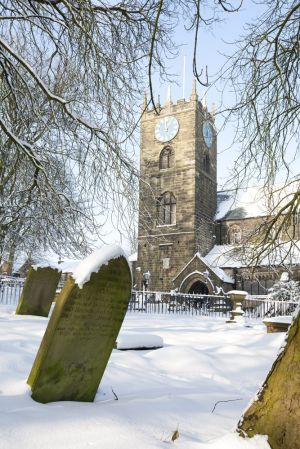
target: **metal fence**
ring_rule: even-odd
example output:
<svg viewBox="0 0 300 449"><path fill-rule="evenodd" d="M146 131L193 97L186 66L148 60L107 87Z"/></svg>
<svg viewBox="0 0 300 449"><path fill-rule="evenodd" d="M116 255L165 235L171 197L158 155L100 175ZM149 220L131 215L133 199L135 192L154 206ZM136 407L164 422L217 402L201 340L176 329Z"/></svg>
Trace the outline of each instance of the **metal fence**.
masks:
<svg viewBox="0 0 300 449"><path fill-rule="evenodd" d="M243 301L242 306L246 317L255 318L262 318L279 316L288 315L288 316L293 314L299 304L298 302L288 301L279 301L271 300L269 296L255 296L249 297Z"/></svg>
<svg viewBox="0 0 300 449"><path fill-rule="evenodd" d="M224 295L207 295L185 294L172 292L132 291L131 298L128 307L128 312L168 314L174 314L212 316L228 316L232 306L231 302L228 296ZM276 301L272 300L266 295L262 296L249 296L242 304L242 308L245 313L245 317L256 318L272 317L282 315L291 315L295 310L298 304L297 302ZM17 305L26 279L3 276L0 279L0 305Z"/></svg>
<svg viewBox="0 0 300 449"><path fill-rule="evenodd" d="M229 298L223 295L205 295L187 294L164 292L138 291L133 291L128 308L128 312L138 312L170 314L203 315L210 315L223 316L228 314L232 307Z"/></svg>
<svg viewBox="0 0 300 449"><path fill-rule="evenodd" d="M0 304L5 305L17 305L19 299L24 285L25 279L6 276L0 276Z"/></svg>
<svg viewBox="0 0 300 449"><path fill-rule="evenodd" d="M228 316L232 306L231 302L228 296L224 295L201 295L163 292L133 291L128 308L128 312L156 313L169 314L204 315L202 316ZM248 297L242 304L242 308L244 312L244 316L248 318L257 318L272 317L282 315L292 315L299 303L294 302L278 301L272 300L266 295Z"/></svg>

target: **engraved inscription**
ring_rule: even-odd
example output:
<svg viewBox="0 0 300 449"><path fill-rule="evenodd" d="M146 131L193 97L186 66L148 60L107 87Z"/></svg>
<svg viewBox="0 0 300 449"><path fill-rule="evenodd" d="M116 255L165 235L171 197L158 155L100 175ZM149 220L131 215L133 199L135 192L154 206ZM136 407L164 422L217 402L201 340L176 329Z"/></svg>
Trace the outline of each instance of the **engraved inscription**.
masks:
<svg viewBox="0 0 300 449"><path fill-rule="evenodd" d="M41 402L47 402L61 400L75 400L92 401L95 395L126 312L131 291L131 276L129 267L125 258L119 257L102 266L98 273L92 273L91 279L80 289L71 278L62 291L59 300L60 305L54 309L53 313L27 383L32 386L32 397Z"/></svg>

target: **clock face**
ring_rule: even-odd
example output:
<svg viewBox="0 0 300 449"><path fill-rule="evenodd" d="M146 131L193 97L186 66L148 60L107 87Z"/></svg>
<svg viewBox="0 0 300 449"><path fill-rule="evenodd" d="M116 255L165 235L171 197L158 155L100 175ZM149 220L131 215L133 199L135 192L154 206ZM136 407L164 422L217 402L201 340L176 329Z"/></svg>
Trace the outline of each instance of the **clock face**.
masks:
<svg viewBox="0 0 300 449"><path fill-rule="evenodd" d="M207 121L206 120L203 124L203 134L204 140L208 148L209 148L212 146L213 140L213 132L212 125Z"/></svg>
<svg viewBox="0 0 300 449"><path fill-rule="evenodd" d="M177 119L173 116L168 116L170 117L165 117L159 120L155 128L155 135L156 139L162 142L166 142L171 140L172 139L177 135L179 128L179 124Z"/></svg>

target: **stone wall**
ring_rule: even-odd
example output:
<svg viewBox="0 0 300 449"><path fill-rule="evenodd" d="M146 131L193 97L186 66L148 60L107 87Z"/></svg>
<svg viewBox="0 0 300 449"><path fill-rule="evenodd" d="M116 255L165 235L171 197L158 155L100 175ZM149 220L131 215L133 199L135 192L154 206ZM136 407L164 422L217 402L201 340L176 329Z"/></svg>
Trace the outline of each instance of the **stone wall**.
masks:
<svg viewBox="0 0 300 449"><path fill-rule="evenodd" d="M241 231L241 242L251 241L255 236L255 232L259 230L260 227L262 227L270 221L271 217L269 215L264 217L253 217L237 219L223 220L216 223L215 227L215 231L217 244L221 244L225 245L228 244L236 242L230 242L230 229L234 226L238 226ZM284 226L282 230L280 231L279 236L281 240L286 241L295 240L300 239L300 221L294 224L291 221L288 226ZM280 218L277 224L277 226L280 226ZM276 230L274 228L274 233Z"/></svg>

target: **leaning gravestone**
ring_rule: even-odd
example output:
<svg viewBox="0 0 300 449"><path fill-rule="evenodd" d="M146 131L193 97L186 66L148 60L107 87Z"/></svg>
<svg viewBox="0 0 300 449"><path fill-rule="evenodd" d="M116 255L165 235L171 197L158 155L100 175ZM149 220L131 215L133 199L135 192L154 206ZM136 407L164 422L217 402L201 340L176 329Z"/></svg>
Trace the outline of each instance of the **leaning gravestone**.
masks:
<svg viewBox="0 0 300 449"><path fill-rule="evenodd" d="M268 441L272 449L296 449L300 447L299 439L300 431L300 309L288 332L284 348L281 350L256 399L249 407L241 419L238 425L239 432L244 436L252 437L257 434L268 435Z"/></svg>
<svg viewBox="0 0 300 449"><path fill-rule="evenodd" d="M131 272L127 261L121 249L113 244L96 251L80 263L63 288L57 301L27 382L32 387L32 399L44 403L56 401L93 401L117 337L127 309L131 293Z"/></svg>
<svg viewBox="0 0 300 449"><path fill-rule="evenodd" d="M48 316L56 291L61 274L59 270L48 267L38 268L31 267L27 276L18 305L16 310L16 314L21 315L29 315Z"/></svg>

